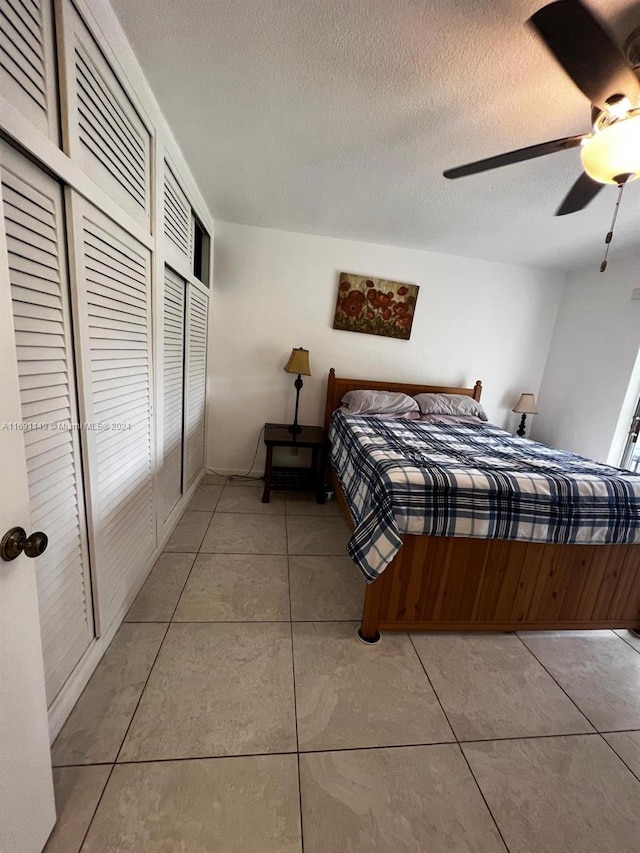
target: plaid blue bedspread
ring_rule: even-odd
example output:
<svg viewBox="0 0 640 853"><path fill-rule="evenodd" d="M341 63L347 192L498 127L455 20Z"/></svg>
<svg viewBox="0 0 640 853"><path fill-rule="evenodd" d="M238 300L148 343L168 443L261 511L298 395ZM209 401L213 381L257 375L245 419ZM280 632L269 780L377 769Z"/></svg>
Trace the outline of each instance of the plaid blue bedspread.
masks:
<svg viewBox="0 0 640 853"><path fill-rule="evenodd" d="M347 416L337 411L333 416L329 434L331 461L342 485L356 526L347 550L370 583L385 569L402 545L401 534L507 539L552 543L584 543L595 544L640 542L640 476L512 435L490 424L435 424L417 421Z"/></svg>

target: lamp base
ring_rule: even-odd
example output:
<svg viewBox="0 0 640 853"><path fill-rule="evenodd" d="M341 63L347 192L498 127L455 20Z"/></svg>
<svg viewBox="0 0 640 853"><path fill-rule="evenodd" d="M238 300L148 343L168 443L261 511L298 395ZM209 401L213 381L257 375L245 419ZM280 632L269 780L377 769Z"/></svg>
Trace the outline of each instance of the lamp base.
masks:
<svg viewBox="0 0 640 853"><path fill-rule="evenodd" d="M524 437L525 435L525 430L526 414L522 414L522 416L519 427L517 431L517 435L520 437Z"/></svg>
<svg viewBox="0 0 640 853"><path fill-rule="evenodd" d="M298 414L300 390L303 386L303 381L300 374L298 375L294 383L294 387L296 388L296 399L294 421L292 425L288 426L288 431L294 436L298 434L302 431L302 427L298 425Z"/></svg>

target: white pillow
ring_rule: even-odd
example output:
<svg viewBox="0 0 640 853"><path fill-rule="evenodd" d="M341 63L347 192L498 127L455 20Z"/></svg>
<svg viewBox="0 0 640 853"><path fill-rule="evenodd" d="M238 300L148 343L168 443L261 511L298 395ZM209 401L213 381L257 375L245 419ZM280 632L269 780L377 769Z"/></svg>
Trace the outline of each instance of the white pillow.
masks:
<svg viewBox="0 0 640 853"><path fill-rule="evenodd" d="M434 393L425 393L414 396L416 401L422 414L475 416L486 422L487 417L481 404L470 396L458 394Z"/></svg>
<svg viewBox="0 0 640 853"><path fill-rule="evenodd" d="M420 420L424 422L436 424L451 424L455 425L460 424L471 424L478 425L486 423L477 416L463 415L439 415L430 414L426 415L420 415Z"/></svg>
<svg viewBox="0 0 640 853"><path fill-rule="evenodd" d="M346 393L342 399L341 404L346 413L350 415L373 415L377 414L390 415L398 415L413 412L419 412L418 402L404 393L372 390L354 390Z"/></svg>

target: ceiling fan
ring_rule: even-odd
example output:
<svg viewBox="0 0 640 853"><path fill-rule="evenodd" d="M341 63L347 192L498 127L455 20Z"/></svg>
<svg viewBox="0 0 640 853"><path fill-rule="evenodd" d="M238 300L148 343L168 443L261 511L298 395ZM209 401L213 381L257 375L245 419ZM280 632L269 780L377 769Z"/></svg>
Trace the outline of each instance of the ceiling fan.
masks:
<svg viewBox="0 0 640 853"><path fill-rule="evenodd" d="M580 146L584 171L571 188L554 215L563 215L582 210L607 183L621 187L640 176L640 83L633 67L604 26L580 0L556 0L537 11L528 21L565 71L591 103L591 132L542 143L447 170L443 177L454 179ZM635 30L627 44L639 33Z"/></svg>

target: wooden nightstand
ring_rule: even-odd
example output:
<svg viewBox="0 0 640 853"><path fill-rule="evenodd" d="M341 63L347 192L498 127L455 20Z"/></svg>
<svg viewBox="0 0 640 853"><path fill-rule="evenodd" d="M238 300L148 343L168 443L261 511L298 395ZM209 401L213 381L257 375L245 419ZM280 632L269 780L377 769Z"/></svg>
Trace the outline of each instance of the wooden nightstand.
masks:
<svg viewBox="0 0 640 853"><path fill-rule="evenodd" d="M316 490L317 502L321 504L325 502L324 485L324 469L326 440L324 430L316 426L301 426L299 434L292 434L288 429L288 425L282 424L265 423L264 432L264 442L267 448L264 482L265 482L262 502L269 502L271 489ZM273 465L273 447L308 448L312 449L312 461L310 467L286 467Z"/></svg>

